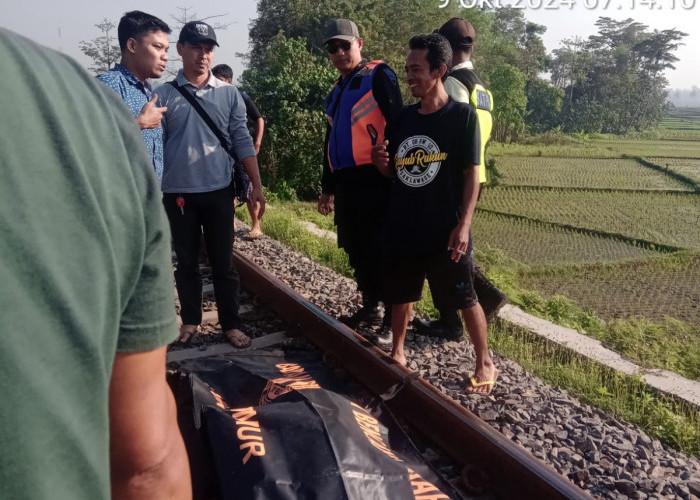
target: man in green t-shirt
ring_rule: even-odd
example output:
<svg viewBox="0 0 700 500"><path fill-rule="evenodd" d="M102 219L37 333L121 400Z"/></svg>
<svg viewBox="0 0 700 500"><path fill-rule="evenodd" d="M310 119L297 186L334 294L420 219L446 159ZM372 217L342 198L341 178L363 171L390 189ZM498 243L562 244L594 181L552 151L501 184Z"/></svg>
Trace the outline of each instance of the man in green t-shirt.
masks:
<svg viewBox="0 0 700 500"><path fill-rule="evenodd" d="M177 336L170 258L170 236L151 162L133 116L117 94L100 83L69 58L0 28L0 64L6 77L0 81L0 108L5 118L0 126L0 269L2 325L0 345L0 499L30 499L191 498L190 476L185 448L177 426L174 399L165 381L165 346Z"/></svg>

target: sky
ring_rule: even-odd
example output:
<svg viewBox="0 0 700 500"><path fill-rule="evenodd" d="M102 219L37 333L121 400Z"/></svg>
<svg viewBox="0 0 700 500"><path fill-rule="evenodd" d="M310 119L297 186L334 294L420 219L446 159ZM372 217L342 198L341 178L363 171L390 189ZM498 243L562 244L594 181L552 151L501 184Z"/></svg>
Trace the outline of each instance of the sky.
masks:
<svg viewBox="0 0 700 500"><path fill-rule="evenodd" d="M194 7L190 4L161 0L90 2L83 0L0 0L0 26L10 29L38 42L66 53L87 67L89 61L79 50L78 41L99 37L100 31L94 26L104 18L108 18L116 24L123 13L130 10L141 10L159 17L171 25L177 24L173 17L182 14L178 7L188 8L189 15L196 13L201 17L225 14L220 20L232 24L225 30L216 30L220 46L216 51L214 63L225 63L233 66L235 79L244 68L244 60L235 54L248 52L248 32L250 21L256 17L256 0L210 0ZM578 37L585 38L596 32L594 23L599 17L606 16L618 20L631 18L648 26L650 30L675 28L688 34L676 55L680 59L675 70L666 73L672 89L689 89L693 86L700 86L700 59L697 55L697 49L700 45L700 0L435 0L436 16L445 2L460 2L467 7L487 3L495 8L507 5L523 7L526 19L547 26L547 32L542 36L548 51L555 49L563 39ZM177 57L174 46L170 50L171 59ZM172 34L173 44L178 34Z"/></svg>

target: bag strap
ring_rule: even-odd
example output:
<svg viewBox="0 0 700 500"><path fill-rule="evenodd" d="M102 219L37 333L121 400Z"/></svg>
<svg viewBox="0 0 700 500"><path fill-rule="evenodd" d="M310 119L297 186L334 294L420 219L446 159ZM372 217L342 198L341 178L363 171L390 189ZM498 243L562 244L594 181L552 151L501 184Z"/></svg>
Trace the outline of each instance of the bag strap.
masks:
<svg viewBox="0 0 700 500"><path fill-rule="evenodd" d="M231 151L224 135L198 101L193 94L187 91L174 80L166 82L171 85L189 102L211 130L220 142L223 148L234 160L238 160L237 156Z"/></svg>

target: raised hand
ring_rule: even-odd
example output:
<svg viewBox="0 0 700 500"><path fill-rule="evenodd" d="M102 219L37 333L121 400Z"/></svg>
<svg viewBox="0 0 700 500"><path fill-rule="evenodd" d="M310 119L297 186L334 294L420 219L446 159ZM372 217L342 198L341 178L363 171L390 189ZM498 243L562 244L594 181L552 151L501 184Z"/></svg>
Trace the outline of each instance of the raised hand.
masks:
<svg viewBox="0 0 700 500"><path fill-rule="evenodd" d="M154 94L150 101L145 104L136 119L141 129L151 129L156 128L160 125L163 114L167 111L167 107L156 107L155 105L158 99L158 95Z"/></svg>

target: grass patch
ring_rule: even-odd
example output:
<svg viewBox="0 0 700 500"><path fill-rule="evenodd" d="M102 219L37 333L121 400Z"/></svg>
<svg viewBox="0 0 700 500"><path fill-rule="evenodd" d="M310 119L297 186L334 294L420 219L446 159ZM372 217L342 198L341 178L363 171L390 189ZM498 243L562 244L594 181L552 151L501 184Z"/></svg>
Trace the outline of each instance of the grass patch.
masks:
<svg viewBox="0 0 700 500"><path fill-rule="evenodd" d="M659 278L665 272L687 274L688 265L696 265L697 254L683 253L649 261L589 266L560 266L532 268L521 263L511 261L501 253L491 262L479 258L490 252L476 251L477 262L481 263L491 280L502 290L509 295L510 302L528 313L579 332L601 341L607 347L645 368L665 369L693 380L700 380L700 324L696 321L683 321L668 316L659 320L637 319L616 319L608 321L603 320L595 308L586 307L571 298L554 293L545 295L541 292L532 290L533 281L530 276L535 275L541 283L547 283L551 290L564 290L568 295L571 290L581 290L581 299L595 297L605 302L612 302L617 296L626 308L631 292L608 293L595 288L595 274L600 273L603 281L619 286L623 276L628 276L631 281L646 275ZM651 308L660 301L643 290L640 295L642 307ZM561 286L570 277L578 278L572 287ZM662 295L672 296L658 285L652 288L660 290ZM653 266L649 272L642 271L645 266ZM627 271L623 273L614 271L620 268ZM607 279L605 271L612 271Z"/></svg>
<svg viewBox="0 0 700 500"><path fill-rule="evenodd" d="M297 251L347 277L352 277L353 273L348 261L347 254L342 250L338 248L336 242L332 240L315 236L302 227L300 222L304 220L286 207L287 203L275 202L268 205L265 213L261 221L261 227L264 233L274 239L281 242ZM250 219L246 210L238 209L237 217L250 224Z"/></svg>
<svg viewBox="0 0 700 500"><path fill-rule="evenodd" d="M638 378L625 375L591 361L584 357L539 337L521 328L497 320L490 328L489 342L492 349L502 355L519 363L523 368L534 373L549 384L562 387L581 400L641 427L650 435L661 439L670 445L688 454L700 457L700 414L695 407L659 393L651 388Z"/></svg>
<svg viewBox="0 0 700 500"><path fill-rule="evenodd" d="M606 323L592 311L580 306L570 299L561 295L545 298L536 292L528 291L511 291L509 295L512 303L517 305L527 312L562 326L570 328L601 341L606 347L645 368L668 370L693 380L700 380L700 327L696 324L683 322L669 317L661 324L642 319L618 320Z"/></svg>
<svg viewBox="0 0 700 500"><path fill-rule="evenodd" d="M324 216L317 211L317 202L306 202L298 201L296 202L283 202L283 207L302 220L314 223L317 226L322 229L335 232L336 228L334 224L334 218L333 214L326 216Z"/></svg>

